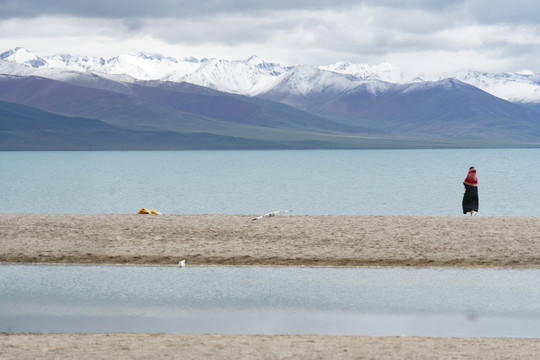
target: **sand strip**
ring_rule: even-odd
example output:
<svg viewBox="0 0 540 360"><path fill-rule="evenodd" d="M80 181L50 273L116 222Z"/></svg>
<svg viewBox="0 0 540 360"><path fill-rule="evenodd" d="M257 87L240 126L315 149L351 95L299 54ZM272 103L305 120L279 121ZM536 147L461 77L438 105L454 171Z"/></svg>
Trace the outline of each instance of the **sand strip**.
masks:
<svg viewBox="0 0 540 360"><path fill-rule="evenodd" d="M540 352L540 339L478 338L441 338L393 337L301 336L255 336L144 334L0 334L0 359L172 359L193 360L232 359L238 360L247 359L453 359L537 359Z"/></svg>
<svg viewBox="0 0 540 360"><path fill-rule="evenodd" d="M0 214L0 261L6 263L156 264L173 265L185 258L188 265L310 265L333 266L493 266L540 267L540 217L484 217L338 216L280 215L253 221L254 216L242 215L48 215L23 214Z"/></svg>

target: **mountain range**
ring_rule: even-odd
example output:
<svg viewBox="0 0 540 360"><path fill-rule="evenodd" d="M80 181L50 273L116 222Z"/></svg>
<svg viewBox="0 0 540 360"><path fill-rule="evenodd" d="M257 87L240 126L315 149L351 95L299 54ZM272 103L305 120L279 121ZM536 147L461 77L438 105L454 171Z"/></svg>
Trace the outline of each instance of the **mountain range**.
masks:
<svg viewBox="0 0 540 360"><path fill-rule="evenodd" d="M306 65L284 66L253 56L246 60L199 59L191 58L178 59L155 54L140 53L109 58L62 55L40 57L21 47L0 53L0 150L25 149L270 149L457 147L539 146L540 139L540 74L493 74L473 72L429 78L421 74L407 74L390 64L373 65L344 63L316 67Z"/></svg>

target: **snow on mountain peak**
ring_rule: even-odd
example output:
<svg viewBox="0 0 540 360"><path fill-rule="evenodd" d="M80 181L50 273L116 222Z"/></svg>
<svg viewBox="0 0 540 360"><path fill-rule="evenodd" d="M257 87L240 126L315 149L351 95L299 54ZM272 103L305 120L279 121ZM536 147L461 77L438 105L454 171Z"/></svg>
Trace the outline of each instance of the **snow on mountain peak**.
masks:
<svg viewBox="0 0 540 360"><path fill-rule="evenodd" d="M33 54L27 50L21 47L16 47L15 49L7 51L1 54L0 55L0 60L18 63L36 68L46 65L46 61Z"/></svg>
<svg viewBox="0 0 540 360"><path fill-rule="evenodd" d="M140 58L146 60L151 60L149 61L155 60L159 61L167 59L167 60L171 61L176 62L176 59L168 58L167 58L160 54L143 52L140 52L135 55L136 58Z"/></svg>
<svg viewBox="0 0 540 360"><path fill-rule="evenodd" d="M201 62L199 67L190 73L184 74L172 73L162 78L162 80L171 81L183 81L225 92L234 93L253 96L263 91L274 82L275 79L288 70L280 65L267 62L263 59L255 55L245 60L235 60L209 59Z"/></svg>
<svg viewBox="0 0 540 360"><path fill-rule="evenodd" d="M89 71L100 71L101 67L107 63L105 59L97 57L79 56L74 56L67 54L62 54L58 55L54 55L46 57L48 67L53 68L64 69L72 71L80 71L84 72Z"/></svg>
<svg viewBox="0 0 540 360"><path fill-rule="evenodd" d="M524 102L528 103L535 102L540 102L540 74L525 74L517 73L509 74L507 73L493 74L471 71L464 73L460 73L456 75L457 79L483 90L495 96L514 102Z"/></svg>
<svg viewBox="0 0 540 360"><path fill-rule="evenodd" d="M33 75L60 79L66 76L72 77L74 72L93 73L103 77L119 79L157 80L179 82L184 81L222 91L252 96L264 93L276 86L287 88L301 94L306 94L312 91L348 91L362 84L369 91L375 93L382 91L390 84L405 84L429 82L453 78L474 86L503 99L515 102L540 102L540 74L526 70L514 73L491 74L473 71L428 78L421 74L408 74L392 63L383 63L375 65L359 64L341 61L330 65L316 67L305 65L285 66L267 61L259 56L253 55L245 60L199 59L190 56L182 59L164 56L160 54L141 52L134 55L123 54L109 59L92 56L77 56L66 54L39 57L22 47L18 47L0 54L0 73L26 76Z"/></svg>
<svg viewBox="0 0 540 360"><path fill-rule="evenodd" d="M305 96L312 92L329 93L340 93L352 90L364 84L373 82L363 80L350 75L326 70L308 65L300 65L295 67L280 78L280 83L275 87L280 91L294 93ZM368 91L374 92L381 88L376 84L369 84Z"/></svg>
<svg viewBox="0 0 540 360"><path fill-rule="evenodd" d="M26 60L36 59L37 57L29 52L29 51L21 47L16 47L15 49L9 50L5 52L0 54L0 59L8 61L21 62L28 61Z"/></svg>
<svg viewBox="0 0 540 360"><path fill-rule="evenodd" d="M370 65L362 63L353 63L340 61L340 62L325 66L321 66L318 68L325 70L353 76L363 80L377 80L395 83L405 83L419 81L421 78L417 75L404 73L400 68L393 64L389 63L383 63L374 65Z"/></svg>
<svg viewBox="0 0 540 360"><path fill-rule="evenodd" d="M256 55L251 55L246 62L252 65L256 66L262 64L267 63L267 61Z"/></svg>
<svg viewBox="0 0 540 360"><path fill-rule="evenodd" d="M159 54L153 54L140 52L134 55L124 54L107 60L100 71L112 74L125 74L141 80L154 80L161 79L172 73L183 75L193 72L199 65L195 58L188 61L163 56Z"/></svg>

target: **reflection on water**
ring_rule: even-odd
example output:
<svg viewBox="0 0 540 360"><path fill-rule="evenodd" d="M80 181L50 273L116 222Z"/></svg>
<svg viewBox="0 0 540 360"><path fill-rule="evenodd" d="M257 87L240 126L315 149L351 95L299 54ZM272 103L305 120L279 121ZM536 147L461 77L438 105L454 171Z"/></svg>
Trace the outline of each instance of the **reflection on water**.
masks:
<svg viewBox="0 0 540 360"><path fill-rule="evenodd" d="M68 266L0 265L0 331L111 332L159 332L182 333L377 335L440 336L485 336L540 337L540 289L537 285L540 270L379 268L251 267L188 267L112 266Z"/></svg>

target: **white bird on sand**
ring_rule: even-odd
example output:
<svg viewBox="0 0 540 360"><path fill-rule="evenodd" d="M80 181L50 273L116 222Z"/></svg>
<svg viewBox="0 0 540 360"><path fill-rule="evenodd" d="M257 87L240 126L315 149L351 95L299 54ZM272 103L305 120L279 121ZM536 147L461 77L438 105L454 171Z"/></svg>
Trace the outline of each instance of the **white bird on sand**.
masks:
<svg viewBox="0 0 540 360"><path fill-rule="evenodd" d="M181 260L178 264L179 267L185 267L185 260Z"/></svg>
<svg viewBox="0 0 540 360"><path fill-rule="evenodd" d="M257 217L252 220L254 221L260 219L264 217L272 217L280 213L286 213L294 211L292 210L279 210L281 211L276 211L265 214Z"/></svg>

